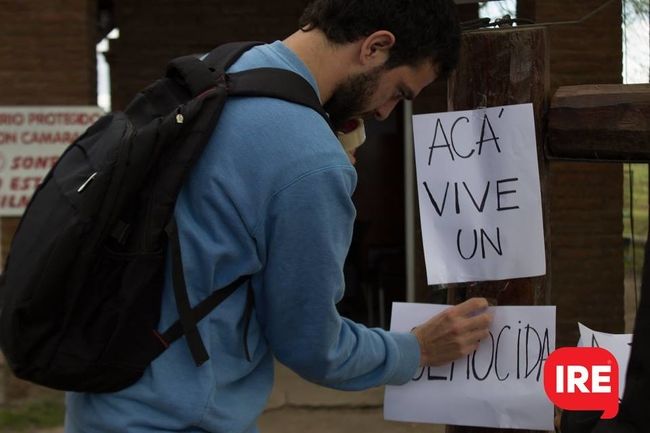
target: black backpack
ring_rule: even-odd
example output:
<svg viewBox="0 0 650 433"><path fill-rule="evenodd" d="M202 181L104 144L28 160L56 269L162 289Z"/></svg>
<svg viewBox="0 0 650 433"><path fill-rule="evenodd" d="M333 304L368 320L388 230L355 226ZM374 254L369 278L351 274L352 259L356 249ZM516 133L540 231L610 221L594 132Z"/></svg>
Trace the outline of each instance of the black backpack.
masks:
<svg viewBox="0 0 650 433"><path fill-rule="evenodd" d="M265 68L230 74L223 73L245 51L258 43L233 43L214 49L203 61L193 56L181 57L170 62L165 76L138 94L125 110L102 117L66 150L35 192L15 234L0 286L0 345L15 376L52 388L82 392L113 392L129 386L139 379L147 366L173 342L184 335L196 365L200 365L209 358L195 325L239 287L248 286L247 324L252 308L252 299L248 276L242 276L223 288L216 288L210 296L195 306L190 306L184 280L179 240L173 213L177 196L189 171L209 140L228 96L269 96L311 107L329 121L312 86L299 75L285 70ZM166 248L171 248L173 283L179 318L167 331L158 333Z"/></svg>

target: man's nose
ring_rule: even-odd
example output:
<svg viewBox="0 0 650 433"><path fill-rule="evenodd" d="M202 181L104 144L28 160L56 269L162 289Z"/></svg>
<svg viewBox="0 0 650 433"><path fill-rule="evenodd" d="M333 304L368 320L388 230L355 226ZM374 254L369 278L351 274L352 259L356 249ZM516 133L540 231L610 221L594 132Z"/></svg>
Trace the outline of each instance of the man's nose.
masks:
<svg viewBox="0 0 650 433"><path fill-rule="evenodd" d="M399 101L389 101L384 104L376 109L374 113L375 119L381 121L385 120L391 113Z"/></svg>

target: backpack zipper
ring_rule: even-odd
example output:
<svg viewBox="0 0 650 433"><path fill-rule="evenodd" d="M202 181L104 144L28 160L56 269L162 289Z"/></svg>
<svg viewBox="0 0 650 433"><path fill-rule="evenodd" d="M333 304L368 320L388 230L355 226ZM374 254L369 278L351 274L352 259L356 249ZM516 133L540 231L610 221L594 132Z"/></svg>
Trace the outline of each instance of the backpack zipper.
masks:
<svg viewBox="0 0 650 433"><path fill-rule="evenodd" d="M98 172L94 172L77 190L78 193L82 193L86 188L94 179L97 176Z"/></svg>

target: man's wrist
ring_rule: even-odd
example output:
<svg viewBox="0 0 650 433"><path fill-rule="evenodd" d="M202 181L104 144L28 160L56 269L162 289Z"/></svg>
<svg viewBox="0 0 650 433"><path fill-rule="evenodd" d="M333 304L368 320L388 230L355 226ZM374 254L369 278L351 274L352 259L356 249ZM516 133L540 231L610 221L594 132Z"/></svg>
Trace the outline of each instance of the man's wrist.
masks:
<svg viewBox="0 0 650 433"><path fill-rule="evenodd" d="M421 338L418 331L418 326L414 326L409 332L415 336L418 343L419 349L419 363L420 367L425 365L424 356L424 343Z"/></svg>

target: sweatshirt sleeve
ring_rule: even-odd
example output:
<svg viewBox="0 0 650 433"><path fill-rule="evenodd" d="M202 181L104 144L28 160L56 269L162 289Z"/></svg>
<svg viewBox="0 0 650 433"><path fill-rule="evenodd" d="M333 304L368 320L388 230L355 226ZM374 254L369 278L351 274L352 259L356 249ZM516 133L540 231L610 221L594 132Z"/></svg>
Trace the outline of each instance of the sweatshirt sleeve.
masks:
<svg viewBox="0 0 650 433"><path fill-rule="evenodd" d="M372 329L343 318L338 314L335 305L342 298L344 290L343 266L351 240L355 209L351 199L355 181L355 174L351 166L336 166L307 173L274 195L267 207L266 217L258 231L264 236L266 261L261 298L256 299L256 309L267 339L276 358L307 380L337 389L356 390L387 384L403 384L412 378L419 364L419 345L414 335L387 332L381 329Z"/></svg>

